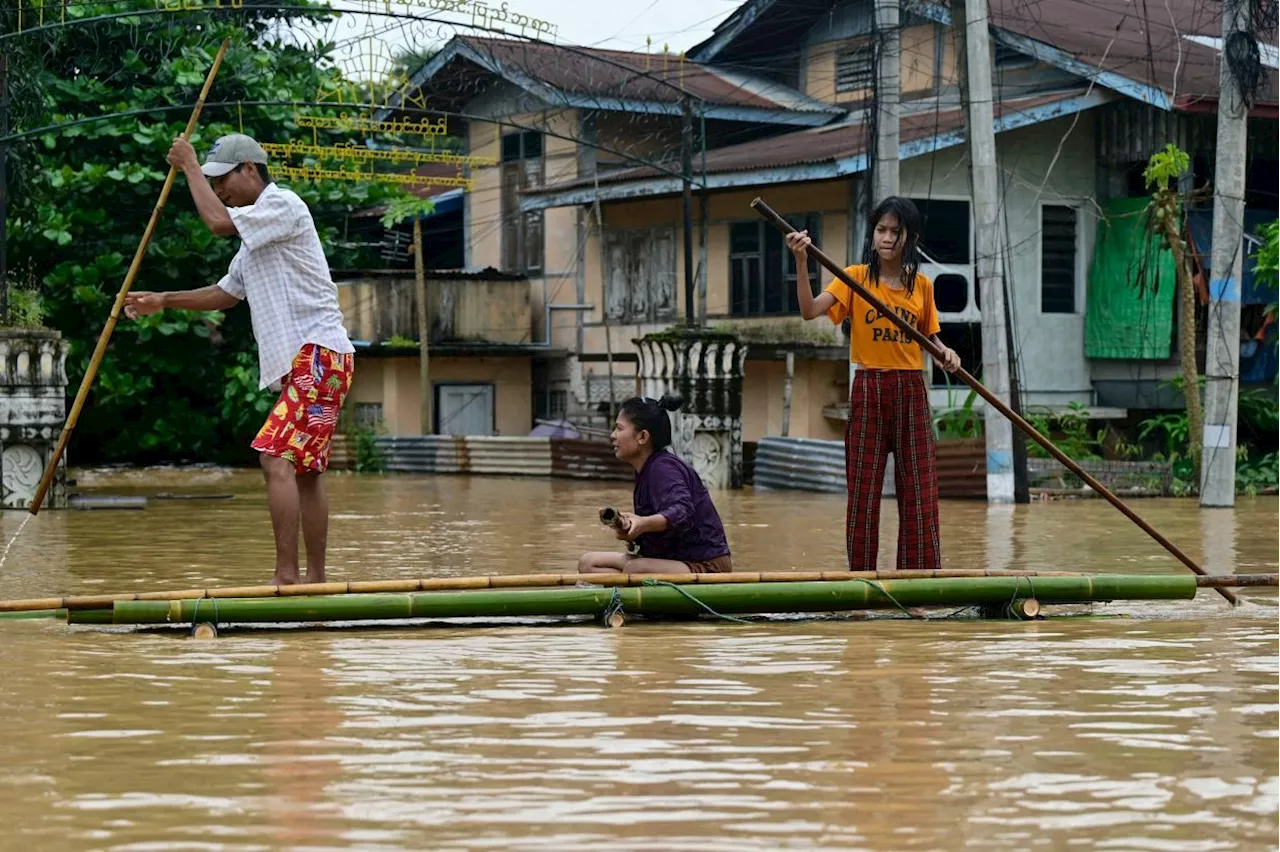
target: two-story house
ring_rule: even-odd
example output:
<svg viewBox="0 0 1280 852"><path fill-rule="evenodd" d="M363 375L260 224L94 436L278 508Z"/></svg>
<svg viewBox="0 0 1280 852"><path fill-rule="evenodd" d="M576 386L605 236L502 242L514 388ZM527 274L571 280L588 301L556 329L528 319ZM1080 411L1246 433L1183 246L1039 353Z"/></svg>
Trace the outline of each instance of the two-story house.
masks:
<svg viewBox="0 0 1280 852"><path fill-rule="evenodd" d="M592 412L634 393L634 339L683 320L686 287L692 287L698 322L733 329L751 342L744 380L744 440L780 430L786 352L792 353L790 434L826 438L842 435L848 382L846 337L823 318L806 324L796 314L795 267L779 235L748 207L757 195L801 227L838 263L861 262L874 110L876 46L871 0L796 4L749 0L685 57L462 36L453 39L411 79L423 102L464 122L471 155L498 159L499 166L478 171L464 205L466 267L525 274L531 291L530 337L566 353L532 372L534 408L545 416ZM1135 225L1145 194L1140 172L1149 155L1173 140L1193 155L1196 186L1212 176L1220 9L1174 0L1151 12L1078 0L1056 0L1031 18L1016 0L992 0L993 83L1009 309L1015 334L1013 349L1027 405L1061 406L1077 401L1119 417L1125 409L1177 404L1157 392L1175 370L1173 285L1141 286L1150 244ZM920 2L904 7L900 32L900 194L914 199L926 216L924 273L934 278L944 337L978 373L981 347L971 194L950 7ZM1265 90L1251 113L1249 203L1276 213L1276 72L1273 52L1265 56ZM685 281L681 147L685 110L693 117L693 280ZM934 406L956 405L963 397L934 369ZM830 276L813 264L810 276L824 286Z"/></svg>

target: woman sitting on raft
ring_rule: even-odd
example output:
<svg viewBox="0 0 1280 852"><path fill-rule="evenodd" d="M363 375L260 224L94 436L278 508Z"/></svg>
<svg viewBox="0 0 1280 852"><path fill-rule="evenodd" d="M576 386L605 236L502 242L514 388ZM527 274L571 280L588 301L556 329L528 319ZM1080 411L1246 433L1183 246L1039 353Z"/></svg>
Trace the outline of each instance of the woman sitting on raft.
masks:
<svg viewBox="0 0 1280 852"><path fill-rule="evenodd" d="M639 543L639 555L610 552L588 552L579 557L579 573L625 573L656 574L732 572L732 561L723 526L707 490L693 468L667 449L671 442L671 423L668 413L683 405L680 396L665 395L659 400L635 397L623 402L611 438L616 457L630 464L637 471L633 497L634 513L623 512L616 535L619 540Z"/></svg>

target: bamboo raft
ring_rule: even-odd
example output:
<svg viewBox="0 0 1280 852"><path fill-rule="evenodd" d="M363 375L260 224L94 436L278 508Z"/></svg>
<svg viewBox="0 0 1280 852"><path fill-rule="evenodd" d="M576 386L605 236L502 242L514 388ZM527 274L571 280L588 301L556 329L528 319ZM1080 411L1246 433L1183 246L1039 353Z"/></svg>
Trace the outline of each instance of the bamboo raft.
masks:
<svg viewBox="0 0 1280 852"><path fill-rule="evenodd" d="M965 570L852 572L746 572L722 574L641 575L613 574L545 574L341 582L287 586L251 586L0 601L0 619L60 619L72 624L164 625L286 624L420 619L597 616L616 627L628 615L683 617L704 614L729 616L794 613L836 613L856 611L932 607L979 607L1014 618L1034 618L1045 604L1082 604L1117 601L1190 600L1198 589L1277 585L1278 575L1086 574L1056 571L1002 571Z"/></svg>

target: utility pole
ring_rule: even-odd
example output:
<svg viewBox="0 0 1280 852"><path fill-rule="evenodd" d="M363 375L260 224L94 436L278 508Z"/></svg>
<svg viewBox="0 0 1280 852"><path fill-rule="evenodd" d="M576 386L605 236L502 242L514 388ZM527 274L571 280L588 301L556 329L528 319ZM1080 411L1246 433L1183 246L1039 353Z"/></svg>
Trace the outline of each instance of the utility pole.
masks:
<svg viewBox="0 0 1280 852"><path fill-rule="evenodd" d="M873 170L874 187L872 200L872 207L885 198L899 194L899 112L900 90L900 55L899 0L875 0L874 10L876 72L876 125L875 156Z"/></svg>
<svg viewBox="0 0 1280 852"><path fill-rule="evenodd" d="M1227 60L1225 46L1231 42L1232 36L1246 29L1247 4L1236 2L1222 3L1223 51L1220 57L1220 79L1214 184L1211 273L1209 292L1204 430L1202 438L1200 496L1201 507L1230 507L1234 505L1238 383L1241 285L1247 126L1248 104ZM1184 393L1196 393L1195 388L1184 388Z"/></svg>
<svg viewBox="0 0 1280 852"><path fill-rule="evenodd" d="M692 204L692 178L693 116L689 97L686 95L682 101L682 153L683 201L683 253L684 265L686 326L694 327L698 324L694 304L694 293L696 285L694 274L692 225L693 221Z"/></svg>
<svg viewBox="0 0 1280 852"><path fill-rule="evenodd" d="M413 238L414 244L417 315L420 355L420 426L422 435L434 434L433 397L433 388L430 380L429 349L430 326L427 299L424 250L422 235L421 213L415 213L413 223Z"/></svg>
<svg viewBox="0 0 1280 852"><path fill-rule="evenodd" d="M982 383L1007 404L1010 400L1009 341L1000 235L1002 231L1000 216L998 172L994 127L988 0L954 0L952 26L959 38L963 32L965 70L962 83L967 103L968 146L970 152L976 237L976 275L979 283L983 358ZM992 406L986 406L984 419L987 465L987 502L1000 504L1013 502L1015 498L1012 424Z"/></svg>
<svg viewBox="0 0 1280 852"><path fill-rule="evenodd" d="M0 140L0 323L7 323L9 286L7 260L7 160L8 144ZM8 75L8 55L0 52L0 138L9 134L9 101L7 81Z"/></svg>

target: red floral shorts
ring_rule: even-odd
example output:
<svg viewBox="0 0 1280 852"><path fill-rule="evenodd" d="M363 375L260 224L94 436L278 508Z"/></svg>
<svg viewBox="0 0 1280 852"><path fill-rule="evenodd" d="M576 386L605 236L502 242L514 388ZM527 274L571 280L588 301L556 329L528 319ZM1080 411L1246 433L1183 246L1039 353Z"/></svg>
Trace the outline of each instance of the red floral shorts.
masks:
<svg viewBox="0 0 1280 852"><path fill-rule="evenodd" d="M284 378L280 397L251 445L256 451L292 462L297 472L323 473L328 465L331 441L344 400L350 388L354 370L353 354L340 354L311 343L305 345L294 359L289 376Z"/></svg>

